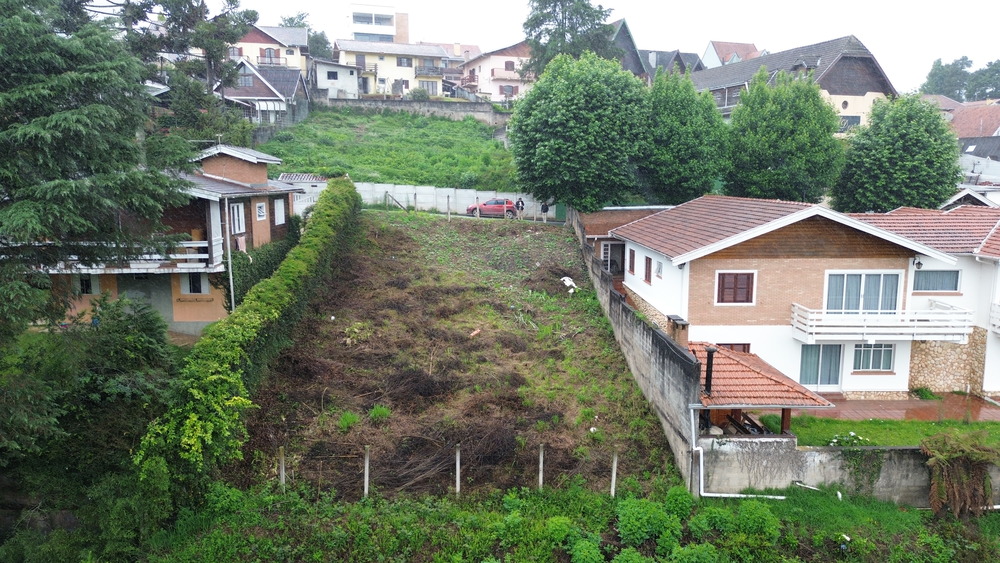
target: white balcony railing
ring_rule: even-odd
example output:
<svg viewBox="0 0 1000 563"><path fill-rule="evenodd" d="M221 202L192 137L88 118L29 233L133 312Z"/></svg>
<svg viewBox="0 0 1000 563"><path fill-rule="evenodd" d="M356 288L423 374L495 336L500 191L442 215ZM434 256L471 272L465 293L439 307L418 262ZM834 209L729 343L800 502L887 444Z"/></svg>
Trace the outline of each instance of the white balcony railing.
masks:
<svg viewBox="0 0 1000 563"><path fill-rule="evenodd" d="M1000 303L993 303L991 306L990 323L990 327L993 332L1000 334Z"/></svg>
<svg viewBox="0 0 1000 563"><path fill-rule="evenodd" d="M810 309L796 303L792 305L791 323L797 340L810 344L821 341L850 340L938 340L965 343L974 326L972 312L932 300L930 310L877 311L834 311Z"/></svg>
<svg viewBox="0 0 1000 563"><path fill-rule="evenodd" d="M75 257L71 256L67 260L48 270L48 273L78 273L82 272L99 273L146 272L168 273L172 271L201 268L202 269L219 269L223 262L223 237L217 237L211 241L190 241L180 242L169 255L151 254L141 255L130 259L127 263L96 265L88 267L80 267Z"/></svg>

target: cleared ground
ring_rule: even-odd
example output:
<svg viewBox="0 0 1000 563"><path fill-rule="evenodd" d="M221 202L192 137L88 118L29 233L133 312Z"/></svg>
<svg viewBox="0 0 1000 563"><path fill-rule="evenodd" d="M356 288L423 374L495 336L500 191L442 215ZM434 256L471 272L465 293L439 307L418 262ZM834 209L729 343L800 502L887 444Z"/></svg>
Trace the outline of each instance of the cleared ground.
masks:
<svg viewBox="0 0 1000 563"><path fill-rule="evenodd" d="M274 477L276 449L285 445L289 475L352 500L361 495L364 448L371 446L371 484L383 494L434 492L441 495L454 487L455 446L461 444L463 489L537 486L539 444L545 444L545 483L553 484L579 474L593 489L609 487L613 453L619 452L619 479L645 480L649 475L673 471L669 448L656 419L633 382L583 270L578 243L568 227L519 221L455 218L400 212L368 211L363 213L361 235L318 295L294 334L295 343L280 359L265 388L258 393L258 409L252 413L245 462L230 476L245 483ZM567 275L585 289L572 294L560 279Z"/></svg>

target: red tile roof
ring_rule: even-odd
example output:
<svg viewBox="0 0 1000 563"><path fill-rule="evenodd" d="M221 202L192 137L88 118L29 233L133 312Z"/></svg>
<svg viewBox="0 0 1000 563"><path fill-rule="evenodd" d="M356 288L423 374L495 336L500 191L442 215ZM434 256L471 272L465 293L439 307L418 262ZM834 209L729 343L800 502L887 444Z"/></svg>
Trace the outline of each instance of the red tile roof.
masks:
<svg viewBox="0 0 1000 563"><path fill-rule="evenodd" d="M735 351L717 347L713 360L711 395L701 392L701 403L707 408L740 408L744 407L773 408L823 408L834 407L832 403L788 377L754 354ZM701 381L703 390L706 382L707 360L706 342L691 342L688 346L690 351L701 363Z"/></svg>
<svg viewBox="0 0 1000 563"><path fill-rule="evenodd" d="M761 51L757 49L755 45L750 43L726 42L722 41L710 41L712 47L716 52L720 60L724 62L729 62L734 56L738 56L740 60L746 60L760 56Z"/></svg>
<svg viewBox="0 0 1000 563"><path fill-rule="evenodd" d="M849 214L853 218L919 242L938 250L952 254L972 254L1000 258L1000 208L980 206L960 206L946 211L903 207L884 214Z"/></svg>
<svg viewBox="0 0 1000 563"><path fill-rule="evenodd" d="M580 218L586 236L607 237L610 230L624 225L658 212L664 210L664 207L639 207L633 208L609 209L591 213L581 213Z"/></svg>
<svg viewBox="0 0 1000 563"><path fill-rule="evenodd" d="M995 136L1000 128L1000 105L978 105L972 106L967 104L953 109L950 124L957 137L961 138L984 137Z"/></svg>
<svg viewBox="0 0 1000 563"><path fill-rule="evenodd" d="M811 207L806 203L710 195L706 195L613 230L615 236L635 242L672 258L723 240Z"/></svg>

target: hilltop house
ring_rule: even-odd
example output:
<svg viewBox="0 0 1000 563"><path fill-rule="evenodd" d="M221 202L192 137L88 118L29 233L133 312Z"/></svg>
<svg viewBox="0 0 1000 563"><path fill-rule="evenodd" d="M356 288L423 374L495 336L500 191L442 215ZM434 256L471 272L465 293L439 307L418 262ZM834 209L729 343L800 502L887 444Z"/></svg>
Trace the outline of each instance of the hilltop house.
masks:
<svg viewBox="0 0 1000 563"><path fill-rule="evenodd" d="M938 391L995 392L1000 389L1000 375L995 364L1000 356L1000 306L995 305L1000 284L1000 239L995 240L1000 210L985 207L961 211L907 210L886 214L844 215L820 206L802 203L708 195L612 229L610 235L624 242L625 266L619 285L636 308L680 342L699 341L754 354L813 391L843 393L846 398L888 398L905 396L910 389L925 386Z"/></svg>
<svg viewBox="0 0 1000 563"><path fill-rule="evenodd" d="M443 88L443 61L450 58L447 52L438 45L393 43L377 41L360 41L339 39L334 42L334 57L338 63L356 68L359 75L359 94L382 94L400 96L407 94L411 89L422 88L431 96L441 95Z"/></svg>
<svg viewBox="0 0 1000 563"><path fill-rule="evenodd" d="M531 58L531 50L526 41L522 41L517 44L479 55L468 60L461 66L463 73L460 83L461 87L480 96L495 100L499 100L523 97L535 82L534 73L521 74L521 67Z"/></svg>
<svg viewBox="0 0 1000 563"><path fill-rule="evenodd" d="M257 67L245 59L237 64L239 76L238 83L235 87L217 86L216 93L228 103L240 108L247 119L258 125L267 125L282 126L296 123L308 117L310 94L303 74L296 69L277 66L267 66Z"/></svg>
<svg viewBox="0 0 1000 563"><path fill-rule="evenodd" d="M698 90L711 92L723 117L729 116L753 77L761 67L766 67L771 79L780 71L796 74L811 72L823 95L841 116L843 131L852 126L867 124L868 115L875 100L896 96L896 91L870 51L854 35L771 54L767 54L691 73L691 78ZM711 66L706 58L705 66Z"/></svg>
<svg viewBox="0 0 1000 563"><path fill-rule="evenodd" d="M304 191L291 185L267 180L267 165L281 163L278 158L247 148L218 145L202 152L196 159L202 166L197 173L183 175L191 184L187 190L190 197L187 205L166 210L163 219L172 234L187 234L191 240L182 243L168 255L149 255L125 264L107 264L91 267L70 263L48 271L56 285L70 283L79 296L71 306L71 315L86 308L92 298L106 291L113 297L125 296L148 303L162 315L171 331L198 335L205 326L226 316L224 288L228 286L225 264L229 253L251 249L285 236L292 194Z"/></svg>
<svg viewBox="0 0 1000 563"><path fill-rule="evenodd" d="M230 59L237 61L245 60L257 67L276 66L298 69L304 78L309 68L308 28L302 27L258 26L254 24L246 35L229 48Z"/></svg>

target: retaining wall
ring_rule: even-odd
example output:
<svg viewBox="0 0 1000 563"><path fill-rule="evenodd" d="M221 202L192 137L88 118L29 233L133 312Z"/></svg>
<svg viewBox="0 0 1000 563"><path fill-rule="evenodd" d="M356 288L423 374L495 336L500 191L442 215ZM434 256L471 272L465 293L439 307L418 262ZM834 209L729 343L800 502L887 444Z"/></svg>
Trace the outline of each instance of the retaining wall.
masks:
<svg viewBox="0 0 1000 563"><path fill-rule="evenodd" d="M356 182L355 187L365 204L374 205L387 204L386 193L406 207L422 211L450 212L464 215L468 206L497 197L503 197L516 201L518 197L523 198L525 205L524 218L541 220L543 216L540 208L541 204L528 194L511 192L485 191L455 188ZM557 217L557 205L550 206L545 218L551 220ZM394 205L390 199L389 204Z"/></svg>

